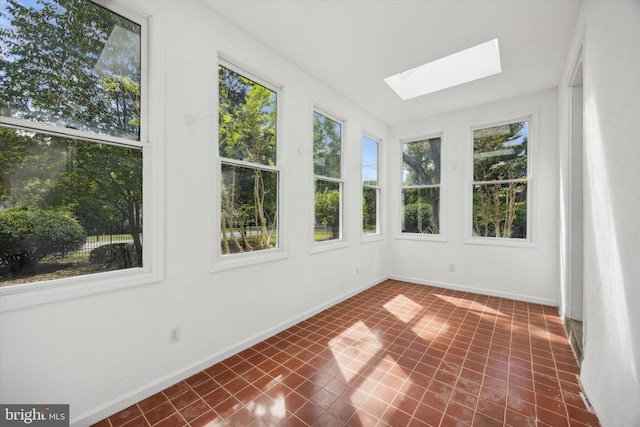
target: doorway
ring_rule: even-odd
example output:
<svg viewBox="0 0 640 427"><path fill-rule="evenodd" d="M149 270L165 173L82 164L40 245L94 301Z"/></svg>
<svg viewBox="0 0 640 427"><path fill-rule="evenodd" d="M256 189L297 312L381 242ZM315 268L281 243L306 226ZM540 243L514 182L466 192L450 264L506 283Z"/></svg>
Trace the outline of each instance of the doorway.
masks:
<svg viewBox="0 0 640 427"><path fill-rule="evenodd" d="M570 236L569 240L570 262L568 289L568 308L565 320L565 324L569 341L580 364L583 356L585 321L584 317L585 304L584 306L583 269L584 265L583 256L584 239L583 234L583 184L584 180L583 171L584 140L583 129L584 107L582 55L577 58L569 88L570 110L570 206L569 210L570 220Z"/></svg>

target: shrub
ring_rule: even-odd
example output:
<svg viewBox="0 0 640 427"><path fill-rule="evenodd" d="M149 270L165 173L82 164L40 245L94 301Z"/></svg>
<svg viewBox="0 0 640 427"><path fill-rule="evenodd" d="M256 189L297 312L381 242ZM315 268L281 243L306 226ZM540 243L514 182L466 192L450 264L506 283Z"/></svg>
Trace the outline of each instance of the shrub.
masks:
<svg viewBox="0 0 640 427"><path fill-rule="evenodd" d="M434 232L438 228L433 224L432 207L428 202L423 200L405 205L403 210L404 220L404 225L403 232L418 233Z"/></svg>
<svg viewBox="0 0 640 427"><path fill-rule="evenodd" d="M115 243L101 246L94 249L90 252L89 261L93 264L99 265L101 267L106 270L114 270L134 267L138 265L135 247L132 243Z"/></svg>
<svg viewBox="0 0 640 427"><path fill-rule="evenodd" d="M32 268L45 257L52 255L63 256L81 248L86 241L86 234L83 228L76 220L61 212L52 212L34 208L13 208L0 211L0 262L9 266L12 272L18 272L23 269Z"/></svg>

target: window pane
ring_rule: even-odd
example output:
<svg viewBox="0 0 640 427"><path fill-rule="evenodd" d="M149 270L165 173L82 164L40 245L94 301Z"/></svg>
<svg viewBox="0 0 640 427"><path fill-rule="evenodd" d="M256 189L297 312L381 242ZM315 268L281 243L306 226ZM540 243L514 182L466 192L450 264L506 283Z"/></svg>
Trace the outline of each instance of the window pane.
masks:
<svg viewBox="0 0 640 427"><path fill-rule="evenodd" d="M439 234L439 188L412 188L412 189L402 189L402 232L410 233Z"/></svg>
<svg viewBox="0 0 640 427"><path fill-rule="evenodd" d="M378 182L378 143L366 137L363 137L362 142L362 180L365 185L377 186Z"/></svg>
<svg viewBox="0 0 640 427"><path fill-rule="evenodd" d="M263 165L276 166L276 113L277 93L233 71L221 66L219 70L219 153L221 157L250 162Z"/></svg>
<svg viewBox="0 0 640 427"><path fill-rule="evenodd" d="M132 267L142 266L142 150L135 148L128 148L71 139L0 127L0 285L40 281Z"/></svg>
<svg viewBox="0 0 640 427"><path fill-rule="evenodd" d="M23 0L16 2L0 2L0 16L5 14L7 19L0 19L0 47L3 57L0 79L0 111L1 115L135 140L140 140L141 26L89 1L43 0L38 2Z"/></svg>
<svg viewBox="0 0 640 427"><path fill-rule="evenodd" d="M377 234L377 209L378 189L365 187L363 190L363 234Z"/></svg>
<svg viewBox="0 0 640 427"><path fill-rule="evenodd" d="M524 178L527 176L527 153L528 131L528 121L505 125L473 130L474 165L474 181L493 181Z"/></svg>
<svg viewBox="0 0 640 427"><path fill-rule="evenodd" d="M336 239L340 239L340 215L341 187L340 183L321 180L316 180L315 193L315 224L314 239L316 242Z"/></svg>
<svg viewBox="0 0 640 427"><path fill-rule="evenodd" d="M473 235L487 237L520 238L527 238L527 184L523 182L512 183L496 184L474 185L473 194Z"/></svg>
<svg viewBox="0 0 640 427"><path fill-rule="evenodd" d="M314 111L314 119L313 124L314 138L313 142L314 146L314 175L323 176L333 178L340 178L341 174L341 124Z"/></svg>
<svg viewBox="0 0 640 427"><path fill-rule="evenodd" d="M221 246L223 254L228 254L261 250L277 247L278 229L277 205L278 201L278 173L276 172L225 164L222 164L221 234Z"/></svg>
<svg viewBox="0 0 640 427"><path fill-rule="evenodd" d="M441 137L406 143L403 144L403 186L424 185L440 184Z"/></svg>

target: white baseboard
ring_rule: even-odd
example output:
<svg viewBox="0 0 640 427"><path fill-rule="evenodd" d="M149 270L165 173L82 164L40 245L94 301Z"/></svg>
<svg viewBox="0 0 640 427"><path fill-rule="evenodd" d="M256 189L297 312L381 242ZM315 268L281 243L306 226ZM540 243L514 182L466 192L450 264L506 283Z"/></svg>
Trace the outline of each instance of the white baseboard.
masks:
<svg viewBox="0 0 640 427"><path fill-rule="evenodd" d="M392 275L388 277L384 277L342 295L313 309L307 311L274 327L253 336L235 345L226 348L209 357L172 372L141 388L121 396L101 406L85 412L71 419L70 425L74 427L84 427L89 426L177 383L241 351L258 343L355 295L388 279L396 280L423 285L427 285L441 288L475 293L552 306L558 306L558 301L524 295L472 287L449 283L425 280L419 278L396 275Z"/></svg>
<svg viewBox="0 0 640 427"><path fill-rule="evenodd" d="M558 301L549 299L526 295L498 291L491 289L479 288L466 286L452 283L427 280L417 278L398 275L390 275L389 279L430 286L447 289L474 293L483 295L499 297L520 301L545 305L554 307L558 307L559 303Z"/></svg>
<svg viewBox="0 0 640 427"><path fill-rule="evenodd" d="M297 316L232 346L226 348L209 357L164 375L157 380L141 388L121 396L113 400L74 417L70 421L70 427L86 427L96 423L128 407L157 393L209 367L290 327L319 313L326 309L384 281L388 277L384 277L342 295L313 309L307 311Z"/></svg>

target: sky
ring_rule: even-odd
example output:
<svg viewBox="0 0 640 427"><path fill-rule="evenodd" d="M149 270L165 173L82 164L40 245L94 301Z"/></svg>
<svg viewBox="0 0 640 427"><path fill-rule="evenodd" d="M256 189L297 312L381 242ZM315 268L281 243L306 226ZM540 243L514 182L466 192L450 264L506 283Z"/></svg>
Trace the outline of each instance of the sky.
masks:
<svg viewBox="0 0 640 427"><path fill-rule="evenodd" d="M362 141L362 177L363 181L377 181L378 155L378 143L370 138L363 136Z"/></svg>

